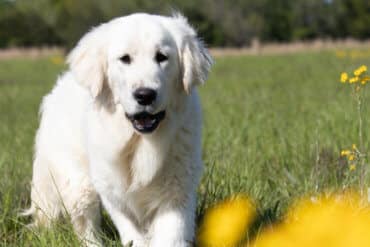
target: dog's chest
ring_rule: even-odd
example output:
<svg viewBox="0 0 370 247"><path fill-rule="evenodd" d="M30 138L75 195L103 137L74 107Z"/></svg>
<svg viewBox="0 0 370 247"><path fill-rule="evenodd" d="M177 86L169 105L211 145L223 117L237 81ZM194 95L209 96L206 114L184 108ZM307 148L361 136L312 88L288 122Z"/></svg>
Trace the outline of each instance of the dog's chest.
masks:
<svg viewBox="0 0 370 247"><path fill-rule="evenodd" d="M155 177L160 176L161 171L164 164L168 160L168 156L164 158L163 149L157 148L159 146L141 139L137 136L133 136L117 157L105 167L104 171L95 173L95 180L100 191L103 191L104 194L108 194L112 201L119 204L128 204L124 206L143 208L151 202L157 195L153 195L161 188L158 184L164 180L154 180Z"/></svg>
<svg viewBox="0 0 370 247"><path fill-rule="evenodd" d="M126 170L113 172L105 177L101 177L102 183L98 183L100 194L102 194L114 205L122 210L127 212L139 222L147 220L151 217L163 200L162 197L164 196L163 187L157 180L153 181L148 184L141 184L131 178L129 174L126 174Z"/></svg>

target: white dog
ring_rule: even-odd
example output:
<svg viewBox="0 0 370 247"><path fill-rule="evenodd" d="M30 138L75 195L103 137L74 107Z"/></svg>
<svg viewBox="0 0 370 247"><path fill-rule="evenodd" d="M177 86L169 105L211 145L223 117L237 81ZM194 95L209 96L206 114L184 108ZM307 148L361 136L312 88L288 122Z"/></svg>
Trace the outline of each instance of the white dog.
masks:
<svg viewBox="0 0 370 247"><path fill-rule="evenodd" d="M191 246L194 238L194 221L196 202L196 191L202 170L201 151L201 108L195 86L205 81L212 62L210 56L185 18L179 15L168 17L144 14L135 14L126 17L118 18L97 27L84 36L68 56L69 71L60 77L52 92L44 98L41 108L41 122L37 133L31 196L32 204L27 213L34 215L35 225L47 225L60 214L68 214L78 235L88 245L101 245L96 233L100 219L99 205L101 201L118 229L123 245L133 241L134 246L169 247L180 247Z"/></svg>

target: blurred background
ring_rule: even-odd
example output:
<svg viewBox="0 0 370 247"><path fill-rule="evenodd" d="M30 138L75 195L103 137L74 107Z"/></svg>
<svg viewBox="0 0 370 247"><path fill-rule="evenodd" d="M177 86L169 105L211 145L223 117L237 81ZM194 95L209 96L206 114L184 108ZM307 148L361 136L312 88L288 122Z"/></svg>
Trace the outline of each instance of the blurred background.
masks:
<svg viewBox="0 0 370 247"><path fill-rule="evenodd" d="M169 15L174 10L182 12L198 30L200 34L209 46L216 47L244 47L249 46L254 42L283 42L317 40L334 40L352 38L360 40L368 39L370 35L370 0L240 0L185 0L110 0L106 1L94 0L0 0L0 48L12 47L59 46L70 48L75 44L79 37L93 26L119 16L125 15L135 12L145 12Z"/></svg>

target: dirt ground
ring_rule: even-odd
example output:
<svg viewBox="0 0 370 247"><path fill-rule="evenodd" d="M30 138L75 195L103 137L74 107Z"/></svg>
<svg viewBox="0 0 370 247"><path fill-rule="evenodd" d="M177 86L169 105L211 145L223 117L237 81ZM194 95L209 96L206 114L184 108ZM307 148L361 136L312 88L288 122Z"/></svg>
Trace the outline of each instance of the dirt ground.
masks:
<svg viewBox="0 0 370 247"><path fill-rule="evenodd" d="M62 55L65 54L65 50L63 48L59 47L39 47L27 48L13 47L15 48L0 49L0 60L8 59L13 58L38 58L48 56L58 55Z"/></svg>
<svg viewBox="0 0 370 247"><path fill-rule="evenodd" d="M336 41L328 40L319 40L303 42L281 43L261 43L256 40L253 41L251 46L238 48L223 48L211 47L210 50L211 54L216 57L221 56L257 55L264 55L279 54L294 53L306 51L338 50L353 49L370 49L370 40L361 41L350 39L340 40ZM46 56L63 55L66 53L66 49L59 47L45 47L23 48L16 47L14 48L0 49L0 60L12 58L37 58Z"/></svg>
<svg viewBox="0 0 370 247"><path fill-rule="evenodd" d="M286 43L268 43L264 44L257 41L258 40L253 41L251 47L239 48L212 48L210 49L213 56L227 56L250 55L262 55L281 54L313 51L332 50L360 49L370 49L370 40L361 41L350 39L345 40L340 40L336 41L328 40L319 40L303 42L303 41L298 42Z"/></svg>

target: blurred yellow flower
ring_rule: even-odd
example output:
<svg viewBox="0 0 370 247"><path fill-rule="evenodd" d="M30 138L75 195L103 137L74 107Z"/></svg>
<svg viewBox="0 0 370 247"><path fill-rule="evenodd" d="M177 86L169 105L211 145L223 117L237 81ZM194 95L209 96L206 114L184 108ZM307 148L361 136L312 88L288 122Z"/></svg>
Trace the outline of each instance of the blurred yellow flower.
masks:
<svg viewBox="0 0 370 247"><path fill-rule="evenodd" d="M349 150L342 150L341 152L341 156L347 156L351 154L351 151Z"/></svg>
<svg viewBox="0 0 370 247"><path fill-rule="evenodd" d="M352 154L348 156L348 160L351 161L353 161L355 158L356 157Z"/></svg>
<svg viewBox="0 0 370 247"><path fill-rule="evenodd" d="M338 58L344 58L346 55L346 51L339 50L338 49L335 53Z"/></svg>
<svg viewBox="0 0 370 247"><path fill-rule="evenodd" d="M356 76L360 76L362 72L360 72L362 71L358 69L354 71L354 75Z"/></svg>
<svg viewBox="0 0 370 247"><path fill-rule="evenodd" d="M367 71L367 66L365 65L362 65L353 71L354 76L353 77L349 77L349 76L346 72L342 72L340 76L340 80L342 83L346 83L347 81L351 84L355 83L360 82L361 85L360 85L356 85L355 89L356 91L356 92L361 90L361 86L367 84L368 81L370 81L370 76L369 76L365 73L363 73Z"/></svg>
<svg viewBox="0 0 370 247"><path fill-rule="evenodd" d="M344 72L340 74L342 75L341 76L340 80L343 84L344 83L348 80L348 74Z"/></svg>
<svg viewBox="0 0 370 247"><path fill-rule="evenodd" d="M349 169L350 171L354 171L356 169L356 165L354 164L350 164Z"/></svg>
<svg viewBox="0 0 370 247"><path fill-rule="evenodd" d="M370 77L368 76L364 76L361 78L361 82L363 85L367 83L367 81L370 81Z"/></svg>
<svg viewBox="0 0 370 247"><path fill-rule="evenodd" d="M346 247L351 246L362 247L366 247L370 246L370 209L368 205L364 205L357 196L348 196L339 196L327 198L320 198L314 202L310 200L303 200L290 210L287 217L282 223L259 234L254 242L248 246L255 247L317 247Z"/></svg>
<svg viewBox="0 0 370 247"><path fill-rule="evenodd" d="M53 64L58 65L62 65L64 63L64 59L63 57L59 55L54 55L56 56L52 56L50 59Z"/></svg>
<svg viewBox="0 0 370 247"><path fill-rule="evenodd" d="M238 195L216 205L208 210L205 215L202 223L199 228L197 236L197 246L202 247L233 247L238 245L244 238L249 226L254 219L256 212L254 205L245 195Z"/></svg>
<svg viewBox="0 0 370 247"><path fill-rule="evenodd" d="M352 149L354 150L358 149L357 148L356 144L352 144Z"/></svg>
<svg viewBox="0 0 370 247"><path fill-rule="evenodd" d="M359 77L355 76L357 77L353 77L349 79L349 83L354 83L358 81L359 79Z"/></svg>
<svg viewBox="0 0 370 247"><path fill-rule="evenodd" d="M359 66L361 67L359 68L362 72L366 72L367 70L367 66L365 65L361 65L363 66Z"/></svg>
<svg viewBox="0 0 370 247"><path fill-rule="evenodd" d="M367 66L363 65L361 66L354 71L354 75L358 77L359 76L364 72L367 71Z"/></svg>

